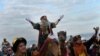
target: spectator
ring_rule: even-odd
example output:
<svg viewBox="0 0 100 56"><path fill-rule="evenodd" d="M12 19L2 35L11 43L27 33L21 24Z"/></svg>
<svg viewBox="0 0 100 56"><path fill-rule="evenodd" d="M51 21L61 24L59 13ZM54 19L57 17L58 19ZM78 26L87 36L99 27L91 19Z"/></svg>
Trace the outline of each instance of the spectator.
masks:
<svg viewBox="0 0 100 56"><path fill-rule="evenodd" d="M4 38L2 44L2 48L4 46L8 46L6 47L10 46L10 43L5 39L7 38Z"/></svg>
<svg viewBox="0 0 100 56"><path fill-rule="evenodd" d="M12 48L13 47L9 47L7 48L8 52L7 56L14 56L14 54Z"/></svg>
<svg viewBox="0 0 100 56"><path fill-rule="evenodd" d="M12 48L15 54L14 56L28 56L26 46L27 43L26 38L25 40L22 36L21 38L17 38L15 42L13 42L13 47Z"/></svg>
<svg viewBox="0 0 100 56"><path fill-rule="evenodd" d="M7 56L8 52L7 50L7 46L3 46L2 51L4 56Z"/></svg>
<svg viewBox="0 0 100 56"><path fill-rule="evenodd" d="M81 37L82 36L78 35L74 37L73 40L73 45L74 55L77 56L88 56L87 49L86 51L86 47L82 42Z"/></svg>
<svg viewBox="0 0 100 56"><path fill-rule="evenodd" d="M87 49L88 54L89 52L89 50L91 46L94 42L96 40L99 29L99 27L94 27L96 28L93 28L95 32L94 34L90 39L83 43L86 47Z"/></svg>
<svg viewBox="0 0 100 56"><path fill-rule="evenodd" d="M58 37L60 45L61 55L62 56L69 56L70 53L69 52L68 47L66 47L66 42L65 42L67 38L66 33L67 32L61 31L59 32L58 33Z"/></svg>

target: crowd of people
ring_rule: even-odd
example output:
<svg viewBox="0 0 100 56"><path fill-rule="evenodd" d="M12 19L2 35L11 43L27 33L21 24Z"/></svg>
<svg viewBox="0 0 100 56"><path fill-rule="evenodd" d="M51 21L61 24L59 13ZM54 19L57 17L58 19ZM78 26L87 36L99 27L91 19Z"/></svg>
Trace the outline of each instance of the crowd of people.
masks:
<svg viewBox="0 0 100 56"><path fill-rule="evenodd" d="M52 29L56 27L56 26L61 20L64 16L63 15L55 22L50 22L48 21L46 16L43 16L40 18L41 22L39 23L35 23L28 19L26 19L33 27L33 28L38 30L39 31L38 44L37 46L35 43L33 43L31 48L30 48L25 47L27 46L27 40L23 37L19 37L13 40L15 41L12 42L12 46L6 39L5 37L2 44L2 48L0 52L0 56L100 56L100 40L99 27L94 27L93 29L95 32L92 37L88 40L84 40L83 42L81 35L72 36L71 35L69 40L67 40L67 32L65 31L60 31L56 34L58 34L58 39L54 38L53 39L49 37L52 37L53 33Z"/></svg>

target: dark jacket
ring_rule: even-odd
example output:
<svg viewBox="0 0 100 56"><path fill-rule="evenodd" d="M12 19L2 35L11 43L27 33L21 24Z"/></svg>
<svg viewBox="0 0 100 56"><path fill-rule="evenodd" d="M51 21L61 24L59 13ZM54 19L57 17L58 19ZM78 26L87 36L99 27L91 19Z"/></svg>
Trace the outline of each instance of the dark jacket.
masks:
<svg viewBox="0 0 100 56"><path fill-rule="evenodd" d="M90 46L92 45L95 40L97 36L95 35L93 35L89 40L83 43L86 47L87 49L88 54L89 52ZM71 50L71 55L69 56L75 56L73 48L73 44L71 42L71 46L69 46L70 52Z"/></svg>
<svg viewBox="0 0 100 56"><path fill-rule="evenodd" d="M91 37L88 41L84 42L85 47L86 46L88 54L89 52L90 46L93 44L97 36L95 35L93 35L92 38Z"/></svg>

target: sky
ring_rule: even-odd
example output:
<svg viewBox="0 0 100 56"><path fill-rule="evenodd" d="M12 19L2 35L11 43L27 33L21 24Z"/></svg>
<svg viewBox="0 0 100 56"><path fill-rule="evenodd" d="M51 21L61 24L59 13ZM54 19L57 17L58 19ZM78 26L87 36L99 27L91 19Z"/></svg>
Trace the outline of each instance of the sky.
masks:
<svg viewBox="0 0 100 56"><path fill-rule="evenodd" d="M32 40L37 41L38 39L38 31L32 28L32 27L25 19L25 18L29 18L30 19L34 22L36 22L34 23L40 22L40 17L44 15L46 15L47 16L49 21L54 22L58 20L61 15L64 15L64 17L61 21L57 26L54 30L53 28L54 34L56 36L57 36L57 32L62 31L62 30L67 32L67 35L75 35L79 34L86 35L81 37L86 38L87 38L91 37L94 32L93 27L97 27L96 26L100 27L100 0L0 0L0 40L1 42L3 38L7 38L8 40L8 41L12 42L14 38L19 37L24 37L28 40L26 41L30 41ZM89 35L88 37L86 36Z"/></svg>

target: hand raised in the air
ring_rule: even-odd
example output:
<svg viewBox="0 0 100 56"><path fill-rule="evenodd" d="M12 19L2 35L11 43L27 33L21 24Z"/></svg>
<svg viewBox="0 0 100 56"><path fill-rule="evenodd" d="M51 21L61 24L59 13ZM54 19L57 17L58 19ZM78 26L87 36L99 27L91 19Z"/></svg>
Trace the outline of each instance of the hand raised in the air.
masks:
<svg viewBox="0 0 100 56"><path fill-rule="evenodd" d="M94 28L95 32L98 32L99 31L99 27L94 27L93 30Z"/></svg>
<svg viewBox="0 0 100 56"><path fill-rule="evenodd" d="M26 18L26 21L31 22L32 22L30 19Z"/></svg>

